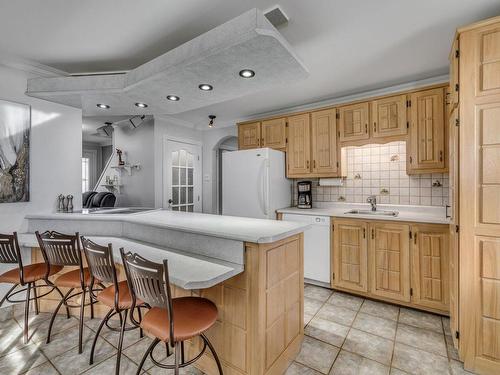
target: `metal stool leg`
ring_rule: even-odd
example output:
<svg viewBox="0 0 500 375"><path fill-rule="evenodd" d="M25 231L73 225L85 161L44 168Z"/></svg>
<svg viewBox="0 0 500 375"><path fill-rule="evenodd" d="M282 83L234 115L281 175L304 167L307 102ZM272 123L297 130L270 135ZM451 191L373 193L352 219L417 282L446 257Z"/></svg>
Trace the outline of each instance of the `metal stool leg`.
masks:
<svg viewBox="0 0 500 375"><path fill-rule="evenodd" d="M181 342L176 342L175 345L174 352L175 358L174 358L175 360L174 365L175 363L174 373L175 375L179 375L179 369L181 353Z"/></svg>
<svg viewBox="0 0 500 375"><path fill-rule="evenodd" d="M217 365L218 369L220 375L223 375L223 372L221 364L217 354L214 348L211 343L208 339L204 334L201 334L201 336L208 346L213 355Z"/></svg>
<svg viewBox="0 0 500 375"><path fill-rule="evenodd" d="M75 288L71 288L63 297L56 308L53 313L50 321L46 343L49 344L51 339L51 333L54 321L61 306L64 304L66 305L66 301L67 299L74 289Z"/></svg>
<svg viewBox="0 0 500 375"><path fill-rule="evenodd" d="M89 364L92 365L94 361L94 353L98 337L104 325L111 315L114 310L115 309L110 309L106 315L102 320L98 328L93 341L90 355L90 359Z"/></svg>
<svg viewBox="0 0 500 375"><path fill-rule="evenodd" d="M136 373L136 375L140 375L143 366L146 360L148 355L153 351L156 346L160 341L159 339L155 338L146 351L142 358Z"/></svg>
<svg viewBox="0 0 500 375"><path fill-rule="evenodd" d="M23 333L24 343L27 344L28 342L28 324L30 304L31 283L27 283L26 297L24 311L24 322Z"/></svg>
<svg viewBox="0 0 500 375"><path fill-rule="evenodd" d="M8 291L0 301L0 307L2 306L5 301L9 297L10 293L20 284L14 284Z"/></svg>
<svg viewBox="0 0 500 375"><path fill-rule="evenodd" d="M124 314L123 321L121 327L118 346L117 357L115 369L115 375L119 375L120 371L120 363L122 350L124 333L127 320L128 310L123 310ZM121 316L121 311L120 314Z"/></svg>
<svg viewBox="0 0 500 375"><path fill-rule="evenodd" d="M51 285L46 282L47 287L53 287L63 300L65 299L64 295L62 293L59 288L54 285ZM71 318L70 317L70 314L69 307L68 307L65 302L64 306L65 304L67 319Z"/></svg>
<svg viewBox="0 0 500 375"><path fill-rule="evenodd" d="M78 347L79 349L78 353L81 354L83 351L83 342L82 344L83 336L83 329L84 317L85 303L86 291L85 287L82 291L81 298L80 312L79 325L79 343Z"/></svg>
<svg viewBox="0 0 500 375"><path fill-rule="evenodd" d="M39 315L39 306L37 292L36 286L36 282L33 282L33 286L34 300L35 314L38 315Z"/></svg>
<svg viewBox="0 0 500 375"><path fill-rule="evenodd" d="M140 308L141 307L137 307L137 310L139 319L139 323L143 322L142 321L142 314ZM140 338L143 338L144 337L143 330L140 326L139 328L140 336Z"/></svg>

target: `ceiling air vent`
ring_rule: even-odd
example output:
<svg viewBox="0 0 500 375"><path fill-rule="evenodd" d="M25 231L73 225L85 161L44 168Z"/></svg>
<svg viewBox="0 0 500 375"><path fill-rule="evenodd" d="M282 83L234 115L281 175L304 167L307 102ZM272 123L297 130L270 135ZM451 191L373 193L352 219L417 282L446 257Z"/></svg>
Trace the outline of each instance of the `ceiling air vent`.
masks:
<svg viewBox="0 0 500 375"><path fill-rule="evenodd" d="M264 13L265 17L270 21L273 26L277 28L287 24L289 20L288 16L284 13L282 9L277 5Z"/></svg>

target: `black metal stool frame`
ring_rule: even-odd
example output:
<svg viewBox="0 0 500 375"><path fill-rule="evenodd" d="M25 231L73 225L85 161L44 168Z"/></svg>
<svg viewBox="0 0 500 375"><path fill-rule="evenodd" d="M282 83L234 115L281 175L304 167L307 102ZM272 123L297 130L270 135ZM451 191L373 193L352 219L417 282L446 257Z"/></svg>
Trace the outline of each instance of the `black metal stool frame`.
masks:
<svg viewBox="0 0 500 375"><path fill-rule="evenodd" d="M9 264L18 264L19 274L19 283L15 283L8 291L0 301L0 308L6 300L11 303L25 303L24 310L23 340L25 344L29 341L29 313L31 301L34 301L35 313L37 316L39 313L38 299L46 296L56 290L62 298L63 296L62 292L54 285L49 284L45 280L45 285L36 285L36 281L30 282L25 282L24 277L24 269L18 239L17 232L13 232L13 235L4 235L0 234L0 263ZM37 289L47 287L52 288L47 292L40 295L37 294ZM13 296L25 292L25 299L12 299ZM47 264L47 272L50 273L50 265ZM19 286L24 287L13 292ZM66 311L69 318L69 310ZM31 292L33 292L33 297L31 297Z"/></svg>
<svg viewBox="0 0 500 375"><path fill-rule="evenodd" d="M168 344L174 344L174 349L175 361L174 365L165 364L161 363L154 358L152 353L154 349L162 340L155 338L146 351L142 358L136 373L136 375L140 375L144 363L149 355L155 365L165 369L173 369L175 375L179 375L179 369L187 366L193 363L203 355L208 346L215 360L220 375L223 375L222 365L213 346L204 333L200 334L204 344L200 352L192 359L186 362L184 356L184 348L183 341L175 341L174 336L174 323L173 306L168 269L168 260L163 260L163 264L151 262L137 254L125 253L124 248L120 248L120 251L130 291L132 295L132 311L135 306L138 297L147 303L152 307L166 308L168 319L170 337L166 347L168 351ZM130 319L134 325L140 326L140 322L136 322L132 315Z"/></svg>

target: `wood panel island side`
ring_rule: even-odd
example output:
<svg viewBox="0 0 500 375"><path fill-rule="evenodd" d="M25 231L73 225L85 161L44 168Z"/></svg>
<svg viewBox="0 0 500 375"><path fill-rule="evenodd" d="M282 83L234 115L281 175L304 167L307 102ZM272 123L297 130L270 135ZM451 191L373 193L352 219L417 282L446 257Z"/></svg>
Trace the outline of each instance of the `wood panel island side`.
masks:
<svg viewBox="0 0 500 375"><path fill-rule="evenodd" d="M303 337L304 292L303 271L303 230L308 227L297 223L164 211L160 210L142 214L126 215L99 215L63 214L27 215L28 233L20 236L21 246L32 248L32 262L40 261L42 257L33 235L34 231L55 230L67 233L78 232L101 244L112 243L116 262L120 271L119 247L123 247L158 262L165 258L169 259L171 282L174 286L174 297L193 295L208 298L216 304L219 313L217 322L207 333L221 360L225 374L244 374L259 375L283 374L290 363L299 352ZM194 365L209 375L218 373L215 362L208 352ZM55 294L50 294L40 302L40 311L52 312L59 301ZM191 340L187 347L188 356L195 356L201 347L201 342ZM97 304L95 310L96 318L104 316L107 308ZM86 316L91 311L87 307Z"/></svg>

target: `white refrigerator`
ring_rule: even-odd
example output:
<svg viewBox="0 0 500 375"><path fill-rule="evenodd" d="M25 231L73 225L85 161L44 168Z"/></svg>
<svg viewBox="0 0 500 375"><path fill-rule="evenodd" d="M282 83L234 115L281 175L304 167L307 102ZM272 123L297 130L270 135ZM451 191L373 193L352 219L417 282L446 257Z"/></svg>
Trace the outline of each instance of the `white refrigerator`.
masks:
<svg viewBox="0 0 500 375"><path fill-rule="evenodd" d="M275 210L291 206L291 181L285 177L285 153L267 148L255 149L222 153L222 214L224 215L259 218L276 219Z"/></svg>

